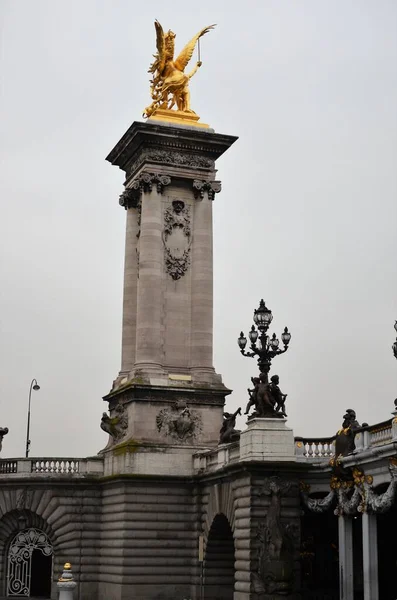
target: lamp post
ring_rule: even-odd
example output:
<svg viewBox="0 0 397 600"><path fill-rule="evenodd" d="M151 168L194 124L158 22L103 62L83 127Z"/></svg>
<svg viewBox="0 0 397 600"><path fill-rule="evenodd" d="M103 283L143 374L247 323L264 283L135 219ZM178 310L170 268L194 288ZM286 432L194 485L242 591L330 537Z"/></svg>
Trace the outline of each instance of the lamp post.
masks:
<svg viewBox="0 0 397 600"><path fill-rule="evenodd" d="M392 344L392 348L394 356L397 360L397 336L396 339L394 343ZM394 328L397 334L397 321L395 321Z"/></svg>
<svg viewBox="0 0 397 600"><path fill-rule="evenodd" d="M38 391L40 388L36 379L34 378L31 382L30 386L29 395L28 409L27 426L26 447L26 451L25 456L27 459L29 454L30 448L30 425L31 403L31 397L32 389L36 391Z"/></svg>
<svg viewBox="0 0 397 600"><path fill-rule="evenodd" d="M246 353L245 348L247 344L247 339L242 331L237 341L241 352L244 356L251 357L258 356L258 366L261 373L268 374L271 366L271 362L274 357L287 351L291 336L286 326L281 336L284 347L283 350L279 348L280 343L274 332L271 337L267 333L273 318L271 310L267 308L262 298L258 308L254 310L253 320L255 324L251 328L248 335L251 343L250 345L251 351Z"/></svg>

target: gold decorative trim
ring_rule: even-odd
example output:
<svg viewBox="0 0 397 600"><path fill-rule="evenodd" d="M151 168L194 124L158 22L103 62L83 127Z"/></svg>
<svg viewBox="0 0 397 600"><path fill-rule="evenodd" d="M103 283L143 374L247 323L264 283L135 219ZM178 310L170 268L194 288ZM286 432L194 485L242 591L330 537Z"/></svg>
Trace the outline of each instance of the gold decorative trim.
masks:
<svg viewBox="0 0 397 600"><path fill-rule="evenodd" d="M210 126L207 124L198 122L200 118L197 114L181 111L166 109L156 109L148 119L147 122L152 122L167 123L175 125L182 125L208 129Z"/></svg>

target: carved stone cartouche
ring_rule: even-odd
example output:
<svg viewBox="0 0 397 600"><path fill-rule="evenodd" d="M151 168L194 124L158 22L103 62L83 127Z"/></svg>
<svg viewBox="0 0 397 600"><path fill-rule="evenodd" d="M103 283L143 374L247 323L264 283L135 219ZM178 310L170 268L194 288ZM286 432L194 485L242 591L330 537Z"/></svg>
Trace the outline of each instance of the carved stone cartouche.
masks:
<svg viewBox="0 0 397 600"><path fill-rule="evenodd" d="M163 240L165 252L165 265L167 273L171 276L173 280L178 280L185 274L190 264L191 228L190 207L180 200L173 200L171 207L165 208L164 217L164 223Z"/></svg>
<svg viewBox="0 0 397 600"><path fill-rule="evenodd" d="M157 430L165 436L180 442L188 442L197 437L202 432L202 421L198 412L189 408L186 404L177 402L171 407L160 410L156 418Z"/></svg>

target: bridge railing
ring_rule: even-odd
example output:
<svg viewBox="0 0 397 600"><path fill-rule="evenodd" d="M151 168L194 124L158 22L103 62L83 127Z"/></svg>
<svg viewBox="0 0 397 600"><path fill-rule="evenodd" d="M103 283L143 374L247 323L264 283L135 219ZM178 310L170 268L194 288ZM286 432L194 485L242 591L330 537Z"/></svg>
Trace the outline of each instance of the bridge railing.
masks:
<svg viewBox="0 0 397 600"><path fill-rule="evenodd" d="M356 430L355 435L355 452L357 453L377 447L385 446L393 442L397 442L397 417L386 421L369 426L362 427ZM300 458L315 461L323 461L332 457L335 453L335 441L336 435L332 437L314 438L295 437L295 455Z"/></svg>
<svg viewBox="0 0 397 600"><path fill-rule="evenodd" d="M295 437L295 452L296 456L313 460L317 459L324 460L331 457L335 454L335 436L332 437L312 438Z"/></svg>
<svg viewBox="0 0 397 600"><path fill-rule="evenodd" d="M103 474L103 460L101 457L79 458L60 458L36 457L34 458L20 458L0 459L0 478L5 475L28 476L33 477L41 474L52 475L84 476L85 475L99 475Z"/></svg>
<svg viewBox="0 0 397 600"><path fill-rule="evenodd" d="M211 472L219 469L229 464L238 462L240 458L240 444L238 440L236 442L228 444L223 444L212 450L200 451L193 456L194 466L194 470L196 473Z"/></svg>

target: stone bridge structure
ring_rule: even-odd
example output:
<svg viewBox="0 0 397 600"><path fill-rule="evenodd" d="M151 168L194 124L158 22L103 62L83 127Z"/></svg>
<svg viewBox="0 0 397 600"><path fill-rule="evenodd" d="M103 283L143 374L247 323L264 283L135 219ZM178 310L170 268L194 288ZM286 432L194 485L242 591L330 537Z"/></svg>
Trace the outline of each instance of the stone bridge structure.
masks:
<svg viewBox="0 0 397 600"><path fill-rule="evenodd" d="M269 593L260 566L263 543L261 535L273 496L266 485L272 480L279 486L291 484L280 496L280 521L291 529L293 549L290 559L292 588L288 598L349 598L354 580L354 565L360 563L368 567L371 577L366 583L362 576L362 591L366 599L387 598L387 593L379 595L383 588L376 557L385 555L387 565L397 558L396 552L389 554L385 548L384 531L397 523L393 495L380 515L372 511L333 514L338 505L336 497L326 512L311 514L301 492L305 485L310 487L310 498L323 499L329 495L332 473L330 463L334 450L334 438L311 439L291 438L293 454L286 460L275 462L271 454L253 460L241 459L241 441L198 452L191 456L191 474L182 476L172 475L153 469L152 473L134 472L134 453L125 453L122 460L131 467L129 472L107 473L105 458L75 459L4 459L0 461L0 592L6 595L10 572L10 551L13 540L18 533L33 529L43 532L51 545L51 598L57 598L56 583L65 562L71 561L77 584L76 596L82 599L155 598L236 599L285 597ZM381 495L391 485L390 460L396 456L397 424L392 419L356 432L356 452L342 460L345 465L359 468L373 479L371 487ZM305 588L305 569L306 518L320 528L326 542L331 545L334 533L340 563L333 565L329 557L317 568L344 573L335 590L313 591ZM361 520L361 539L353 536L353 526ZM380 530L377 534L377 523L380 519ZM200 558L200 537L203 551Z"/></svg>
<svg viewBox="0 0 397 600"><path fill-rule="evenodd" d="M395 494L396 416L380 424L355 430L355 450L343 458L335 455L335 438L319 439L296 438L284 418L250 418L241 433L233 431L230 443L219 443L226 399L230 392L213 366L212 210L222 185L216 178L215 162L237 139L191 123L176 125L151 118L145 123L134 122L106 158L125 172L125 186L118 203L126 210L126 234L121 367L106 397L101 426L108 435L107 446L93 458L0 459L0 593L6 596L57 598L56 583L65 562L71 562L76 582L75 600L281 600L353 600L353 590L364 600L396 600L395 578L384 575L395 566L397 547L385 551L385 532L396 526Z"/></svg>

